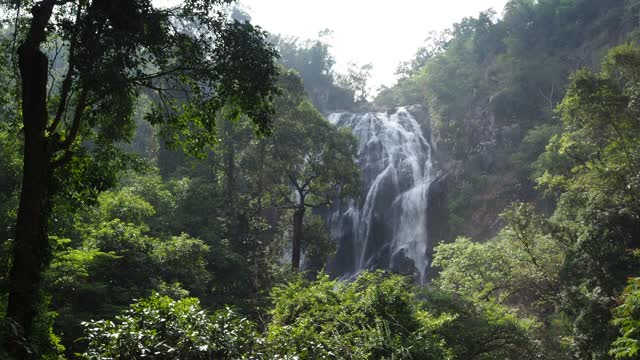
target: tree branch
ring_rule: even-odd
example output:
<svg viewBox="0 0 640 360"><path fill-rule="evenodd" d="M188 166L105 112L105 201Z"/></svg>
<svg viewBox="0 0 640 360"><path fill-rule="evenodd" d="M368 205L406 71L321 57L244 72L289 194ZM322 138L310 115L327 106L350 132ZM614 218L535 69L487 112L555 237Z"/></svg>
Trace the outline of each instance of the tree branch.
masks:
<svg viewBox="0 0 640 360"><path fill-rule="evenodd" d="M53 74L53 69L58 58L62 50L62 45L59 46L59 44L56 40L55 47L55 53L53 58L51 61L48 72L51 79L51 83L49 87L49 89L47 93L47 103L49 103L52 92L56 82L56 77L54 73Z"/></svg>
<svg viewBox="0 0 640 360"><path fill-rule="evenodd" d="M54 120L47 130L49 133L53 133L56 129L61 121L66 108L67 103L73 82L73 74L75 70L75 59L76 61L75 53L76 41L75 37L71 41L69 52L69 63L68 70L62 85L60 102ZM76 15L76 25L79 21L81 16L82 7L81 4L78 4Z"/></svg>
<svg viewBox="0 0 640 360"><path fill-rule="evenodd" d="M87 103L87 90L83 89L80 94L79 97L70 131L62 142L58 143L55 150L68 149L73 143L76 139L79 132L80 127L82 120L82 116Z"/></svg>

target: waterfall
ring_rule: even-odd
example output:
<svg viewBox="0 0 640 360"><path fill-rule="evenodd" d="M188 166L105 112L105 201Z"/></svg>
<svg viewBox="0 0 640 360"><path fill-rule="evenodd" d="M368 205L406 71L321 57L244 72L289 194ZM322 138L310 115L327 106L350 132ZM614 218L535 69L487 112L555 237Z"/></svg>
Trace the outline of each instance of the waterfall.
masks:
<svg viewBox="0 0 640 360"><path fill-rule="evenodd" d="M413 273L422 284L428 267L427 250L428 246L427 217L428 196L429 188L434 178L434 171L431 158L431 147L418 122L406 108L399 108L393 113L333 113L328 120L337 126L350 128L359 141L358 161L362 174L363 194L359 200L351 200L338 204L329 219L329 225L332 237L340 244L334 263L337 273L348 276L356 274L366 269L384 268Z"/></svg>

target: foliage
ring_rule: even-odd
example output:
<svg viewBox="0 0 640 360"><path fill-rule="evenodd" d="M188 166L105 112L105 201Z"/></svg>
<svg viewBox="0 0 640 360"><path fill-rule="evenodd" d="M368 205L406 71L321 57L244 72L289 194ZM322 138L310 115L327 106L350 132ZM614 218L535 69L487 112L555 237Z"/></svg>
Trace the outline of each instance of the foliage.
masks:
<svg viewBox="0 0 640 360"><path fill-rule="evenodd" d="M274 289L274 307L271 313L273 319L267 329L266 338L269 354L284 356L297 356L301 359L338 358L364 359L369 358L399 358L444 359L451 358L442 341L434 332L436 328L449 317L435 317L421 310L415 300L406 279L378 272L362 274L351 284L338 283L321 274L315 282L309 283L299 280L284 287Z"/></svg>
<svg viewBox="0 0 640 360"><path fill-rule="evenodd" d="M637 48L625 45L611 50L604 62L602 72L596 73L583 69L574 74L566 96L559 107L562 117L564 131L548 145L547 152L563 158L570 171L564 172L552 167L539 180L540 186L561 191L554 220L568 225L574 241L568 250L562 273L564 286L562 308L574 319L574 336L573 349L578 356L591 356L606 357L610 343L615 339L615 330L610 326L611 314L609 310L614 305L615 297L623 290L627 277L640 271L637 261L629 250L638 247L640 205L637 200L640 144L636 105L640 56Z"/></svg>
<svg viewBox="0 0 640 360"><path fill-rule="evenodd" d="M273 290L274 303L263 335L258 333L254 324L240 317L228 308L215 312L210 316L200 308L197 299L188 298L177 301L155 294L134 304L114 321L104 320L83 323L88 347L85 358L99 359L116 356L166 358L230 358L281 359L293 358L308 359L368 359L372 358L387 359L447 359L460 358L501 359L516 356L535 359L536 345L531 339L537 327L534 321L519 318L511 311L495 303L476 304L429 289L419 289L409 284L407 278L380 272L360 274L353 283L338 283L322 273L315 281L307 281L300 278Z"/></svg>
<svg viewBox="0 0 640 360"><path fill-rule="evenodd" d="M543 153L550 137L559 132L560 125L555 118L555 108L562 99L571 73L581 67L598 68L599 61L609 48L634 37L637 22L632 19L636 4L632 1L515 0L508 2L499 18L494 11L485 11L474 17L466 18L441 33L430 34L424 46L418 50L414 58L400 67L398 84L380 91L375 103L386 106L399 106L417 103L429 108L433 139L453 175L448 177L449 198L450 240L458 236L481 236L483 240L494 235L497 229L497 215L513 201L544 202L535 190L535 179L544 173L544 167L552 164L559 168L566 168L565 159L549 154L543 159L536 160ZM487 209L490 215L482 216L480 209ZM547 200L546 207L553 208L553 201ZM486 182L477 180L486 175Z"/></svg>
<svg viewBox="0 0 640 360"><path fill-rule="evenodd" d="M98 194L116 185L119 172L128 168L141 168L134 157L117 144L132 140L140 114L135 111L143 92L152 99L153 107L144 116L171 145L181 147L193 154L201 154L206 146L216 141L215 118L223 108L233 114L232 119L244 114L252 119L256 132L266 134L270 131L277 55L267 42L265 33L248 22L231 21L221 9L229 0L187 0L167 9L149 0L125 1L66 1L44 0L40 1L0 1L3 20L15 17L13 41L2 49L18 56L11 59L14 90L3 93L2 98L15 92L16 117L21 118L24 154L21 192L16 219L14 253L11 264L8 303L5 318L17 322L28 341L39 335L33 333L43 270L51 259L48 226L53 214L63 217L73 212L73 208L95 201ZM18 335L11 335L4 344L12 355L24 358L28 352Z"/></svg>
<svg viewBox="0 0 640 360"><path fill-rule="evenodd" d="M443 290L459 294L467 298L481 301L491 299L504 304L516 304L523 301L543 312L553 306L560 285L559 280L560 271L564 261L566 246L549 235L545 219L535 213L535 209L528 204L515 204L502 215L507 221L507 225L494 240L483 243L476 243L467 238L459 238L453 243L439 245L435 250L433 265L442 268L435 282Z"/></svg>
<svg viewBox="0 0 640 360"><path fill-rule="evenodd" d="M305 266L307 270L316 271L323 270L324 265L335 255L337 249L337 245L328 232L324 221L322 217L315 215L305 218L304 226L302 248L304 255Z"/></svg>
<svg viewBox="0 0 640 360"><path fill-rule="evenodd" d="M100 207L98 216L105 221L113 219L119 219L127 223L144 224L149 217L154 215L155 211L153 206L140 197L125 191L102 193L99 200Z"/></svg>
<svg viewBox="0 0 640 360"><path fill-rule="evenodd" d="M613 324L620 328L620 336L613 342L610 354L617 358L635 358L640 352L640 278L632 278L628 280L628 286L625 288L622 300L624 302L614 309L614 315Z"/></svg>
<svg viewBox="0 0 640 360"><path fill-rule="evenodd" d="M279 76L265 34L240 10L221 9L228 1L186 1L176 9L157 8L149 1L43 1L38 4L53 4L54 10L42 48L51 63L46 140L53 146L49 227L50 265L45 269L33 335L27 340L13 323L2 322L29 352L49 360L79 354L88 359L126 358L381 359L598 359L638 357L638 253L640 234L640 91L640 50L629 43L611 50L600 67L597 63L607 47L622 40L635 27L636 1L510 0L500 19L490 10L434 35L399 71L399 84L381 91L375 102L387 106L423 103L431 114L432 138L452 182L448 188L449 224L454 233L466 233L478 218L467 215L481 197L492 203L480 211L503 213L491 226L502 227L493 238L480 243L463 236L436 247L432 266L433 281L420 289L401 276L369 271L349 280L331 280L322 271L336 250L322 217L335 199L359 193L354 136L331 125L319 111L351 108L367 100L367 67L353 67L348 75L337 74L325 33L308 42L273 35L270 40L281 54ZM0 315L5 316L26 131L22 128L14 54L16 45L25 36L30 17L20 18L34 2L4 2L4 6L19 6L15 41L5 30L0 38L0 143ZM297 233L307 274L292 272L283 257ZM74 131L76 113L83 119ZM516 190L502 189L509 180ZM65 78L72 82L65 96Z"/></svg>
<svg viewBox="0 0 640 360"><path fill-rule="evenodd" d="M17 191L19 188L19 181L21 172L20 163L21 159L20 150L20 145L16 138L10 134L17 129L4 122L0 121L0 152L2 155L0 158L0 238L3 238L2 242L14 236L10 236L15 220L15 210L17 206Z"/></svg>
<svg viewBox="0 0 640 360"><path fill-rule="evenodd" d="M418 297L432 316L443 317L449 314L450 320L445 322L434 331L445 340L446 345L451 349L456 359L466 359L470 358L485 359L504 359L508 358L529 359L539 358L543 352L539 343L539 337L540 323L534 319L525 317L517 311L492 300L471 299L447 292L436 288L419 290Z"/></svg>
<svg viewBox="0 0 640 360"><path fill-rule="evenodd" d="M356 91L347 84L340 83L340 75L336 73L334 69L335 61L330 52L330 47L325 39L331 34L327 29L319 34L318 39L302 41L296 38L292 38L279 35L271 35L270 39L279 53L282 65L288 69L293 69L299 73L304 85L305 90L313 104L322 111L327 111L352 108Z"/></svg>
<svg viewBox="0 0 640 360"><path fill-rule="evenodd" d="M202 240L189 237L188 235L183 233L179 236L173 236L157 244L151 253L157 270L155 273L167 282L173 283L177 282L182 284L188 289L195 294L204 294L210 275L207 271L207 255L211 250Z"/></svg>
<svg viewBox="0 0 640 360"><path fill-rule="evenodd" d="M238 359L251 350L255 342L255 332L253 324L242 318L229 309L221 310L211 315L201 309L198 299L188 298L176 301L153 293L151 297L136 302L123 314L116 317L115 321L105 320L84 322L85 334L84 340L88 345L87 350L81 357L88 359L137 358L147 357L153 359Z"/></svg>
<svg viewBox="0 0 640 360"><path fill-rule="evenodd" d="M339 82L344 88L353 89L354 93L354 100L356 104L363 104L367 102L370 96L370 89L368 83L369 79L371 76L372 64L366 64L359 66L353 63L349 63L347 74L339 76Z"/></svg>
<svg viewBox="0 0 640 360"><path fill-rule="evenodd" d="M13 243L15 227L16 213L18 202L18 194L20 187L20 180L22 172L21 163L22 158L20 137L18 135L20 131L17 124L18 112L15 83L10 65L12 57L6 52L0 58L0 106L0 290L0 316L5 308L8 285L8 277L11 264L11 253L13 249ZM4 50L10 40L7 32L3 30L0 36L0 45Z"/></svg>
<svg viewBox="0 0 640 360"><path fill-rule="evenodd" d="M78 343L73 342L80 334L79 320L88 320L91 316L111 317L130 303L132 299L148 295L154 288L171 294L190 293L200 296L206 295L210 274L207 270L207 260L210 249L202 240L192 238L185 234L178 236L168 236L161 239L150 236L146 222L155 212L154 208L142 198L132 195L128 187L120 191L104 192L100 197L100 203L90 213L91 218L81 218L82 224L70 233L76 240L59 239L52 262L45 275L44 287L53 297L52 306L60 315L55 321L55 325L61 331L65 344L71 344L69 351L77 350ZM125 222L118 217L126 218L135 222Z"/></svg>
<svg viewBox="0 0 640 360"><path fill-rule="evenodd" d="M540 341L540 345L547 356L561 358L566 350L565 338L570 335L565 329L565 324L550 321L561 301L560 292L562 285L560 276L568 246L559 229L555 228L530 205L521 203L515 203L501 215L507 224L496 238L484 243L473 242L467 238L459 238L453 243L436 246L433 265L441 269L433 284L446 293L456 294L469 301L473 301L481 313L487 311L495 315L506 316L516 327L523 326L520 331L523 337L532 336ZM521 320L518 316L533 316L540 325L528 324L526 318ZM510 330L515 342L522 341L517 339L517 331ZM501 346L502 350L508 351L509 346ZM512 313L510 309L519 309Z"/></svg>
<svg viewBox="0 0 640 360"><path fill-rule="evenodd" d="M288 72L281 77L281 86L285 89L283 95L275 100L279 115L274 120L273 135L264 140L267 148L257 148L266 153L265 162L269 165L268 174L276 189L272 198L275 204L281 204L286 207L308 206L314 208L329 206L337 196L346 197L357 194L359 171L355 162L356 148L355 138L347 130L337 129L324 118L305 98L299 78L294 72ZM295 191L296 195L291 194L290 187Z"/></svg>
<svg viewBox="0 0 640 360"><path fill-rule="evenodd" d="M8 277L11 264L11 253L13 249L13 244L16 213L18 198L19 181L21 172L20 163L21 156L19 150L19 143L15 137L10 134L17 129L0 120L0 290L0 308L4 309L6 302L6 289L8 289Z"/></svg>
<svg viewBox="0 0 640 360"><path fill-rule="evenodd" d="M464 238L436 247L434 264L442 270L434 283L442 289L483 304L497 303L517 308L536 317L543 325L540 337L548 356L603 359L609 358L610 346L617 336L611 320L616 297L624 290L626 277L639 271L637 259L633 255L638 247L640 208L637 200L640 146L636 104L640 58L637 48L626 45L611 50L598 74L582 68L573 75L566 94L558 109L562 122L535 166L541 175L538 180L540 188L557 197L557 205L552 217L541 216L531 205L515 203L503 213L502 218L506 224L495 239L478 244ZM610 354L623 356L634 349L622 337ZM529 133L528 138L538 137L547 131L542 126ZM624 326L624 320L615 320L615 324Z"/></svg>
<svg viewBox="0 0 640 360"><path fill-rule="evenodd" d="M268 199L271 205L280 209L293 209L292 264L294 268L299 269L301 246L304 235L304 215L307 209L325 209L330 207L336 199L354 197L358 193L359 181L359 171L355 160L356 154L356 140L348 130L337 128L321 115L305 97L300 79L292 70L281 75L280 83L283 93L275 99L277 115L273 123L273 134L252 148L256 152L251 156L256 159L261 159L260 165L266 181Z"/></svg>

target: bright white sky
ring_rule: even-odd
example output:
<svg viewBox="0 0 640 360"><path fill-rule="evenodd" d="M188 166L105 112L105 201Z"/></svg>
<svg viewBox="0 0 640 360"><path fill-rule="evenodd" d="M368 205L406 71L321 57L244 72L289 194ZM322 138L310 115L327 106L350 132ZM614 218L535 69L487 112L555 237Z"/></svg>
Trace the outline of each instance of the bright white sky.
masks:
<svg viewBox="0 0 640 360"><path fill-rule="evenodd" d="M400 63L411 59L415 52L424 42L430 31L442 31L467 16L475 16L481 11L493 8L500 15L507 0L316 0L238 0L252 17L252 23L259 25L269 32L298 37L302 40L316 38L320 30L329 29L333 31L333 35L328 41L332 46L332 53L336 59L338 71L344 71L348 63L352 62L362 65L368 63L373 65L371 84L374 91L381 85L391 86L395 81L395 70ZM167 5L179 3L179 0L154 0L158 3Z"/></svg>
<svg viewBox="0 0 640 360"><path fill-rule="evenodd" d="M399 63L410 59L432 30L438 31L443 30L467 16L475 16L481 11L492 8L500 15L507 0L301 0L240 0L252 17L252 22L270 32L296 36L301 39L316 38L319 31L327 28L334 31L332 37L328 42L332 45L332 52L337 62L337 70L344 70L349 61L359 64L371 63L373 67L372 74L372 87L374 91L381 85L392 85L395 81L395 71Z"/></svg>

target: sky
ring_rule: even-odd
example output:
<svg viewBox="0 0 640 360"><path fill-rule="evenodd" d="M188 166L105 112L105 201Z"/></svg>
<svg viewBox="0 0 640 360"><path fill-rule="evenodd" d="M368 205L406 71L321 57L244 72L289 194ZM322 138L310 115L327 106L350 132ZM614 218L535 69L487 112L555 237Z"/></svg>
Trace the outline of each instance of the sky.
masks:
<svg viewBox="0 0 640 360"><path fill-rule="evenodd" d="M397 67L402 61L410 60L415 52L424 42L430 31L442 31L467 16L475 16L481 11L492 8L499 14L508 0L324 0L240 0L252 17L252 22L270 32L299 37L301 39L315 38L322 29L329 29L334 32L327 42L331 45L338 71L345 71L349 62L373 65L371 83L374 92L380 85L392 85L396 79L394 74Z"/></svg>
<svg viewBox="0 0 640 360"><path fill-rule="evenodd" d="M370 63L373 67L371 74L371 87L374 92L382 85L391 86L396 82L395 72L401 62L410 60L431 31L443 31L466 16L476 16L482 11L492 8L500 15L508 0L332 0L239 0L241 7L251 15L253 24L259 25L269 32L298 37L302 40L315 39L320 31L327 29L333 30L332 36L324 40L332 46L332 53L336 61L336 69L340 72L345 72L350 62L362 65ZM155 3L165 6L177 4L180 0L154 0Z"/></svg>

